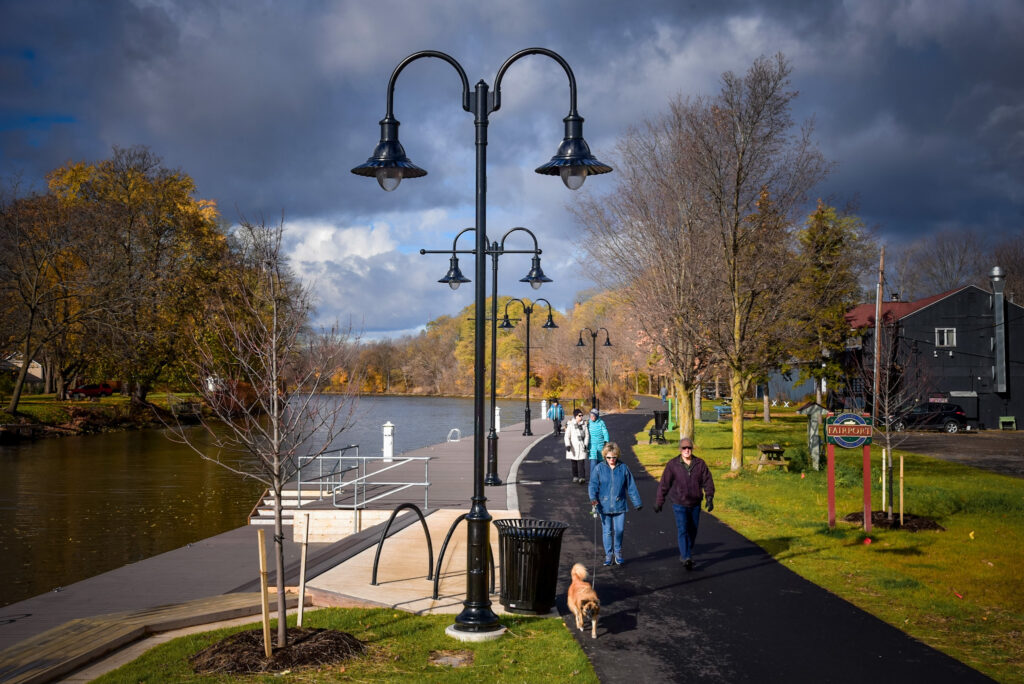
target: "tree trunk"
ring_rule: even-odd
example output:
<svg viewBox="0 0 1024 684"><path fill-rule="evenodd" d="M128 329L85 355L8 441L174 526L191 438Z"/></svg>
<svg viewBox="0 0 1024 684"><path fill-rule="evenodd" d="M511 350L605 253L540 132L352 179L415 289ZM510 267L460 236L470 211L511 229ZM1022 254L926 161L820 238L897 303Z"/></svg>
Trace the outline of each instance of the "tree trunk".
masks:
<svg viewBox="0 0 1024 684"><path fill-rule="evenodd" d="M39 346L33 351L31 348L29 339L26 337L22 350L22 364L17 376L12 392L12 396L7 408L7 412L13 415L17 412L17 409L27 376L30 363L32 359L39 350Z"/></svg>
<svg viewBox="0 0 1024 684"><path fill-rule="evenodd" d="M688 385L681 378L677 378L675 382L677 401L677 406L679 425L679 438L686 437L694 438L694 420L693 387Z"/></svg>
<svg viewBox="0 0 1024 684"><path fill-rule="evenodd" d="M281 493L281 481L275 477L273 490L274 502L274 547L276 578L278 629L277 646L281 648L287 645L287 606L285 590L284 564L283 511L283 505Z"/></svg>
<svg viewBox="0 0 1024 684"><path fill-rule="evenodd" d="M731 369L730 375L732 418L732 450L730 470L734 472L742 471L743 463L743 404L744 384L742 378L737 370Z"/></svg>

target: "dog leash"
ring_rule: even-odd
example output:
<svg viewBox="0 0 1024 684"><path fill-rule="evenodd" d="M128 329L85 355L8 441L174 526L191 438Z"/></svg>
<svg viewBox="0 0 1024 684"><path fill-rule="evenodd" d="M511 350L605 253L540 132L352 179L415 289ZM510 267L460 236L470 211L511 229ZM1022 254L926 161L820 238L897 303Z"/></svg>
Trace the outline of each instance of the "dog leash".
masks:
<svg viewBox="0 0 1024 684"><path fill-rule="evenodd" d="M598 520L599 515L597 511L596 506L592 506L591 513L593 520L593 546L594 550L593 555L593 561L594 569L591 578L591 583L593 587L596 587L596 576L598 564L598 540L597 536Z"/></svg>

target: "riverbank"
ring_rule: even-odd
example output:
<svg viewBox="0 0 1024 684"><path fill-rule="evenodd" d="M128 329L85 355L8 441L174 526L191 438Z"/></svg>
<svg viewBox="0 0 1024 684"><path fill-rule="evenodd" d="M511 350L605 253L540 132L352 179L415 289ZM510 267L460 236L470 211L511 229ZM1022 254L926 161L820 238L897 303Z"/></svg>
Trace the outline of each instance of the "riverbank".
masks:
<svg viewBox="0 0 1024 684"><path fill-rule="evenodd" d="M136 430L163 427L161 416L166 420L174 420L174 414L170 408L171 404L181 399L180 395L160 393L149 396L152 406L142 406L132 403L129 398L121 396L99 397L90 399L59 401L53 394L39 395L24 395L20 401L17 415L0 410L0 442L11 443L27 438L52 437L93 434L123 430ZM194 422L194 418L182 416L183 422Z"/></svg>

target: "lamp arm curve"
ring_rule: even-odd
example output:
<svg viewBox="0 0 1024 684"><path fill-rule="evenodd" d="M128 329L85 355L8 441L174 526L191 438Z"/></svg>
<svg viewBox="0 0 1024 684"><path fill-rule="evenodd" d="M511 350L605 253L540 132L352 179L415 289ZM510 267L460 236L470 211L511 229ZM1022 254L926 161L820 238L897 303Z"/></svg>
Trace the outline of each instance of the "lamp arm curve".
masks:
<svg viewBox="0 0 1024 684"><path fill-rule="evenodd" d="M470 90L468 78L462 66L451 56L443 52L431 50L425 50L411 54L402 60L395 68L388 82L386 119L394 119L393 104L395 85L398 77L404 68L417 59L428 57L433 57L441 59L447 62L455 68L461 79L463 88L462 101L462 108L468 112L472 111L470 100Z"/></svg>
<svg viewBox="0 0 1024 684"><path fill-rule="evenodd" d="M569 80L570 90L570 109L569 116L577 117L577 91L575 78L572 69L565 59L553 51L545 48L534 47L524 49L519 51L507 59L498 70L494 83L492 95L493 101L490 111L494 112L500 109L501 103L500 85L505 72L514 62L527 55L540 54L545 55L553 59L563 67Z"/></svg>
<svg viewBox="0 0 1024 684"><path fill-rule="evenodd" d="M504 314L507 318L508 312L508 306L513 302L519 302L525 314L527 310L527 306L523 300L519 298L510 298L506 303L504 309Z"/></svg>
<svg viewBox="0 0 1024 684"><path fill-rule="evenodd" d="M542 254L542 250L539 247L537 239L534 233L525 227L514 227L510 229L502 236L499 249L500 252L504 252L504 245L505 241L513 232L520 231L528 233L532 238L534 245L533 253L538 255Z"/></svg>

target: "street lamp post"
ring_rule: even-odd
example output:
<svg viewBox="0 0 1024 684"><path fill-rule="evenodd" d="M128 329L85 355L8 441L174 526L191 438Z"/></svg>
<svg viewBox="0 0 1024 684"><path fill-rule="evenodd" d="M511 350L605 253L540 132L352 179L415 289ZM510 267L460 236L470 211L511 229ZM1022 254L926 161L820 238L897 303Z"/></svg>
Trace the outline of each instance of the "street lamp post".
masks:
<svg viewBox="0 0 1024 684"><path fill-rule="evenodd" d="M530 321L536 303L542 301L548 305L548 319L542 327L546 329L551 329L559 327L553 321L552 308L549 301L541 297L528 306L522 299L515 298L506 303L504 317L500 327L504 329L510 329L514 327L508 316L508 306L513 302L519 302L523 310L526 320L525 365L525 404L524 417L525 423L524 436L532 436L531 423L531 412L529 400L530 376Z"/></svg>
<svg viewBox="0 0 1024 684"><path fill-rule="evenodd" d="M500 242L494 241L486 251L492 258L491 337L490 412L490 428L487 438L487 447L486 474L484 482L485 486L495 486L503 484L497 473L498 453L498 435L496 427L496 374L497 362L496 331L497 325L496 314L498 294L497 289L498 263L499 257L505 254L533 254L531 269L520 281L528 283L535 289L539 288L543 283L552 281L543 272L540 263L540 251L535 235L528 229L521 227L515 227L506 232ZM449 272L437 282L448 284L453 289L457 289L461 283L470 281L460 271L456 254L476 252L456 249L458 237L475 228L466 228L459 233L453 242ZM523 231L530 235L535 247L531 250L513 250L505 248L505 242L512 232ZM431 250L421 249L420 254L437 253L448 253L447 250Z"/></svg>
<svg viewBox="0 0 1024 684"><path fill-rule="evenodd" d="M485 506L483 425L484 407L484 337L485 329L486 271L484 256L487 252L486 223L486 152L489 115L501 107L500 85L505 72L514 62L528 55L539 54L552 58L562 66L569 80L570 92L570 112L564 119L565 135L554 157L535 171L544 175L560 175L567 188L578 189L587 176L611 172L611 168L592 156L582 134L582 120L577 111L575 77L567 62L558 54L543 48L526 48L509 57L498 70L492 93L486 81L480 80L472 93L464 70L456 60L443 52L425 51L413 53L401 61L391 75L388 86L386 116L380 121L381 137L371 157L363 164L351 170L355 174L375 178L385 191L393 191L403 178L423 177L428 172L409 161L398 138L399 121L394 117L393 104L396 80L405 67L418 59L430 57L444 60L456 70L462 82L462 109L474 115L476 159L475 286L474 414L474 485L470 511L467 515L467 588L463 611L456 617L451 631L466 633L500 633L501 627L493 611L487 589L487 556L490 516Z"/></svg>
<svg viewBox="0 0 1024 684"><path fill-rule="evenodd" d="M576 347L586 347L582 335L583 330L587 331L590 335L592 339L592 400L591 404L592 408L599 408L596 392L596 339L598 335L597 331L592 331L588 326L579 332L579 340ZM601 326L598 331L604 330L606 334L606 339L602 346L609 347L613 346L610 342L608 330Z"/></svg>
<svg viewBox="0 0 1024 684"><path fill-rule="evenodd" d="M498 259L501 255L508 253L533 253L531 271L519 282L527 282L536 290L545 282L551 282L551 279L544 275L540 265L540 251L535 235L524 227L514 227L504 234L500 242L494 242L488 252L492 257L491 335L490 410L490 428L487 438L487 472L485 478L485 485L490 486L502 485L502 481L497 474L498 450L498 435L496 429L496 381L497 355L496 337L497 323L496 316L498 295L497 291ZM505 250L505 241L512 233L518 231L526 232L533 240L534 250Z"/></svg>

